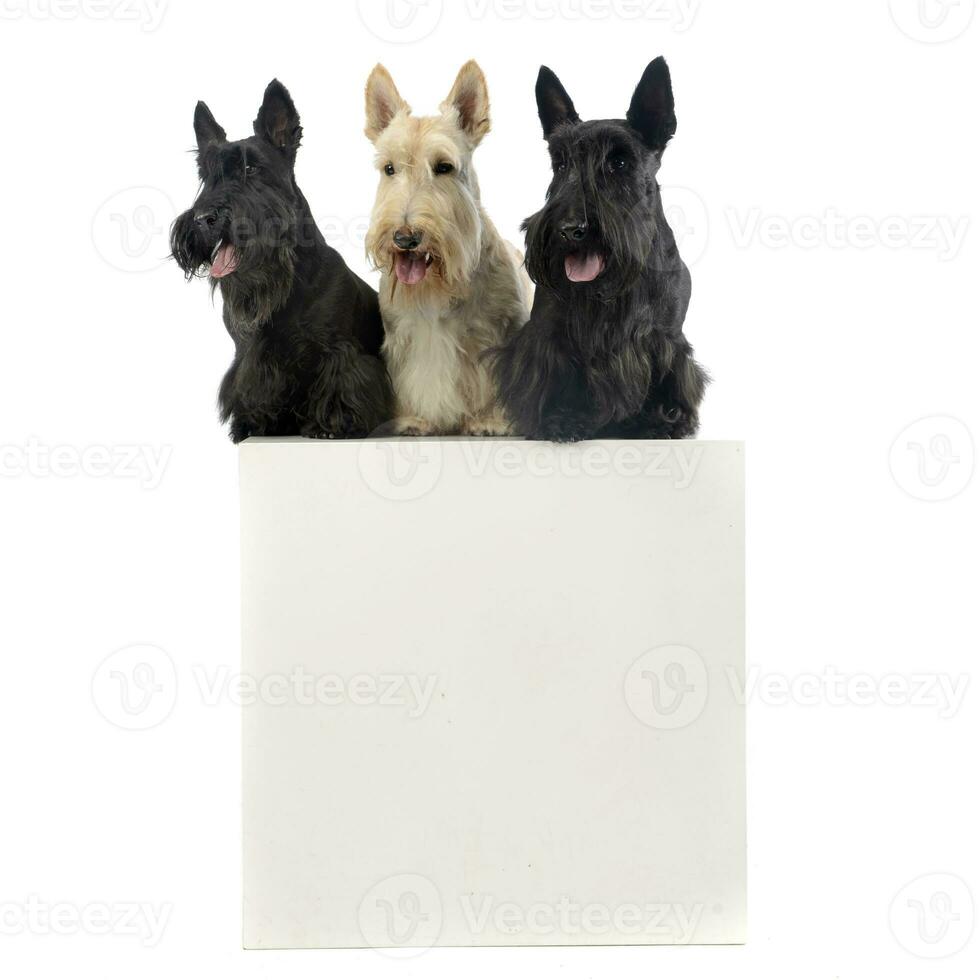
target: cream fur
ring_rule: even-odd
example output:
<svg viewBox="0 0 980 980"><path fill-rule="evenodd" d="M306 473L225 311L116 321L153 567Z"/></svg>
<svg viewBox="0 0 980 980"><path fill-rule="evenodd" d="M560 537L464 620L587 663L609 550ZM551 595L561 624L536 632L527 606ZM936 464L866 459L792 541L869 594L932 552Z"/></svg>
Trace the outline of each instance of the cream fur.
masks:
<svg viewBox="0 0 980 980"><path fill-rule="evenodd" d="M374 141L380 181L367 238L367 254L381 272L380 299L385 328L384 352L395 391L398 415L396 431L408 435L452 434L499 435L511 431L501 413L483 352L502 343L528 320L532 291L520 252L501 238L482 207L471 155L491 126L485 78L474 61L464 65L438 116L416 117L398 93L388 72L379 64L370 77L366 92L366 134ZM400 284L394 274L394 231L405 228L423 236L418 251L432 255L432 263L423 281L414 285ZM451 164L452 173L436 174L437 164ZM391 177L384 172L389 164L395 170Z"/></svg>

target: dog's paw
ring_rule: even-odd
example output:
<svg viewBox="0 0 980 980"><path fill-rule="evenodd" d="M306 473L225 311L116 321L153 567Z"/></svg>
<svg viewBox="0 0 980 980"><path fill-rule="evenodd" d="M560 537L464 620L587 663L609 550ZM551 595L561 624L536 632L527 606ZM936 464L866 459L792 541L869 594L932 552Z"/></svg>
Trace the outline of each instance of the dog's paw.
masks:
<svg viewBox="0 0 980 980"><path fill-rule="evenodd" d="M391 428L391 435L409 437L421 437L434 436L438 434L437 428L431 423L423 419L415 417L403 417L395 420Z"/></svg>
<svg viewBox="0 0 980 980"><path fill-rule="evenodd" d="M299 433L302 437L319 440L361 438L367 435L368 431L364 424L353 413L342 407L338 407L321 417L319 421L307 421L300 426Z"/></svg>
<svg viewBox="0 0 980 980"><path fill-rule="evenodd" d="M500 416L488 416L470 419L465 422L462 430L464 435L476 437L499 437L511 435L513 430L509 422Z"/></svg>
<svg viewBox="0 0 980 980"><path fill-rule="evenodd" d="M634 437L639 438L663 440L680 440L690 438L696 435L698 430L698 421L697 416L676 406L667 406L659 405L656 410L646 421L646 425L641 425Z"/></svg>
<svg viewBox="0 0 980 980"><path fill-rule="evenodd" d="M342 420L332 419L325 424L317 423L307 423L300 427L299 434L304 438L319 440L325 440L341 438L346 438L349 434Z"/></svg>
<svg viewBox="0 0 980 980"><path fill-rule="evenodd" d="M252 424L236 415L233 415L230 422L228 435L232 442L237 445L239 443L250 437L262 433L256 431Z"/></svg>
<svg viewBox="0 0 980 980"><path fill-rule="evenodd" d="M533 435L536 439L558 443L572 443L581 441L591 438L595 435L595 426L592 420L584 416L572 414L560 414L542 420L539 430Z"/></svg>

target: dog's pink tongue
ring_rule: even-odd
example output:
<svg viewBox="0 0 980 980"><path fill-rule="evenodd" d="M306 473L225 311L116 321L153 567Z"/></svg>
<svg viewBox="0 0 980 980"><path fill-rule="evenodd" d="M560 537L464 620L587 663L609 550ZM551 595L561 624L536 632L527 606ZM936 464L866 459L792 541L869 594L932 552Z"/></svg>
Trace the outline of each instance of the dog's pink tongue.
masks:
<svg viewBox="0 0 980 980"><path fill-rule="evenodd" d="M599 276L605 267L605 261L600 255L595 254L569 255L565 260L566 277L573 282L591 282Z"/></svg>
<svg viewBox="0 0 980 980"><path fill-rule="evenodd" d="M426 274L426 263L424 255L414 251L412 252L397 252L395 258L395 273L399 282L406 285L414 285L422 281Z"/></svg>
<svg viewBox="0 0 980 980"><path fill-rule="evenodd" d="M216 279L222 278L230 274L236 270L238 266L238 257L236 249L233 245L227 244L220 248L211 266L211 276Z"/></svg>

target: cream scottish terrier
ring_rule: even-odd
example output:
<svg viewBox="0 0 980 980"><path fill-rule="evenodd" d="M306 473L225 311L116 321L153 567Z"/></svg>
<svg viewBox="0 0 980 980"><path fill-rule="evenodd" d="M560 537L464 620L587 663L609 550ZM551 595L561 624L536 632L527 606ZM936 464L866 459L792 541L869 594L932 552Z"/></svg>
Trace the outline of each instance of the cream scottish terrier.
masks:
<svg viewBox="0 0 980 980"><path fill-rule="evenodd" d="M380 182L366 242L367 254L382 276L379 294L385 330L384 350L396 397L397 415L394 432L404 435L469 434L502 436L511 430L501 413L484 352L499 345L528 321L532 288L523 267L521 253L501 238L482 208L471 155L490 129L488 92L484 75L474 60L461 69L437 116L414 117L384 66L376 66L366 86L366 135L374 143Z"/></svg>

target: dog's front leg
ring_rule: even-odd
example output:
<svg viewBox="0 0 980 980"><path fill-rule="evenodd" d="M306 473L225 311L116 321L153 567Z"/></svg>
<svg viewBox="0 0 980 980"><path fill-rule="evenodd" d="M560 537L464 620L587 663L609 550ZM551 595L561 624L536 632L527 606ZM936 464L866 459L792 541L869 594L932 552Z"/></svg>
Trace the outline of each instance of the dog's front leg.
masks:
<svg viewBox="0 0 980 980"><path fill-rule="evenodd" d="M218 402L221 421L229 423L229 436L235 445L250 437L292 434L288 422L282 424L282 406L287 398L287 391L283 388L281 375L277 370L269 370L265 357L239 356L238 354L224 377L219 391Z"/></svg>
<svg viewBox="0 0 980 980"><path fill-rule="evenodd" d="M592 437L600 426L598 411L582 370L573 362L562 348L550 324L536 322L532 319L522 330L518 331L504 347L494 353L493 363L501 404L507 417L513 420L513 430L529 439L564 443L580 441Z"/></svg>
<svg viewBox="0 0 980 980"><path fill-rule="evenodd" d="M363 438L375 433L390 416L390 389L384 366L378 357L361 353L352 343L338 343L323 350L317 367L315 380L298 412L299 432L302 437L321 439L346 438Z"/></svg>
<svg viewBox="0 0 980 980"><path fill-rule="evenodd" d="M683 343L678 345L670 359L671 369L651 384L644 406L640 414L621 423L616 431L607 433L610 437L660 439L684 439L696 436L699 428L699 410L709 379L707 373L695 360L689 344Z"/></svg>
<svg viewBox="0 0 980 980"><path fill-rule="evenodd" d="M562 443L571 443L593 438L601 426L599 412L583 371L568 361L557 367L553 367L541 398L542 407L540 421L530 438Z"/></svg>

